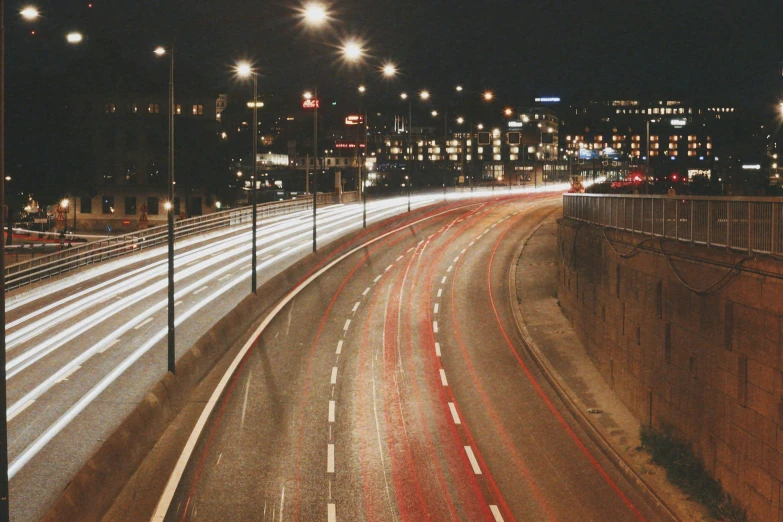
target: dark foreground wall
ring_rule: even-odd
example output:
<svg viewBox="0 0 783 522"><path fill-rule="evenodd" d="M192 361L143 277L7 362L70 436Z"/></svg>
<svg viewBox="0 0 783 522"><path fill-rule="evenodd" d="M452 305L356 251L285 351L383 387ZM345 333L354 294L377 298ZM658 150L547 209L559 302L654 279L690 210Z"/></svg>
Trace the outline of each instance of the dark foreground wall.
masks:
<svg viewBox="0 0 783 522"><path fill-rule="evenodd" d="M748 509L749 520L783 521L781 505L783 477L783 361L781 322L783 315L783 261L766 258L745 259L745 255L654 240L577 224L563 219L560 230L563 263L559 265L558 295L561 304L593 361L620 398L642 422L658 428L673 427L676 436L689 440L709 471L721 481L727 491ZM742 271L729 273L733 264L741 262ZM723 281L706 293L696 293L685 286L701 291ZM633 254L626 260L613 250L612 245L621 254Z"/></svg>

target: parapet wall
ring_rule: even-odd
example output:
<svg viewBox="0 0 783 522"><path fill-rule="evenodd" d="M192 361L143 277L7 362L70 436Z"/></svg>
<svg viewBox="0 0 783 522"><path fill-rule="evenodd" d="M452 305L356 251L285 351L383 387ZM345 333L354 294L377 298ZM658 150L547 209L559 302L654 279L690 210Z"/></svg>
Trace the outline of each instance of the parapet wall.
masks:
<svg viewBox="0 0 783 522"><path fill-rule="evenodd" d="M747 508L749 520L783 521L781 505L783 478L783 357L781 327L783 312L783 262L770 258L752 258L723 250L679 244L584 225L566 219L560 223L560 244L563 261L559 266L558 298L593 361L618 396L645 425L674 429L674 435L690 442L710 472L738 502ZM731 271L738 262L741 270Z"/></svg>

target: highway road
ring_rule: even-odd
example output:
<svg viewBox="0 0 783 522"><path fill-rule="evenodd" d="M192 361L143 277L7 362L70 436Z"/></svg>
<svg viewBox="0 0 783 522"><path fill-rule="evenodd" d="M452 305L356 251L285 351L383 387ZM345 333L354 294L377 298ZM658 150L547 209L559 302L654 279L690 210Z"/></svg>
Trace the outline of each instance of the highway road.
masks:
<svg viewBox="0 0 783 522"><path fill-rule="evenodd" d="M36 286L11 292L7 297L7 367L11 512L13 521L38 521L80 468L166 372L166 275L165 246L78 271ZM176 285L177 357L181 356L211 327L250 293L250 226L244 225L179 241L176 250ZM258 236L259 284L267 280L311 253L312 214L308 211L262 221ZM318 227L321 247L361 227L361 205L327 207L319 211ZM399 198L368 204L368 220L372 224L407 212L407 199ZM414 210L439 201L439 197L420 196L413 199Z"/></svg>
<svg viewBox="0 0 783 522"><path fill-rule="evenodd" d="M508 270L519 241L562 203L558 194L468 201L440 209L350 255L297 293L251 344L205 427L181 477L174 476L159 507L167 520L360 521L485 520L634 521L658 519L652 510L582 431L526 355L513 319L508 290Z"/></svg>

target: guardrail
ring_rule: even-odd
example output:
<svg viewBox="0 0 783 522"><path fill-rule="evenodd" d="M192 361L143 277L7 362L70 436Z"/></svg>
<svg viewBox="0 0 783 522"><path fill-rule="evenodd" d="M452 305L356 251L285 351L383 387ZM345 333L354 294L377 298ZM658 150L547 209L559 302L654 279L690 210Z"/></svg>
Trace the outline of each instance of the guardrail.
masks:
<svg viewBox="0 0 783 522"><path fill-rule="evenodd" d="M10 290L89 265L154 247L167 242L168 226L164 225L149 228L132 233L70 247L53 254L42 256L23 262L7 266L5 271L6 289ZM252 206L239 208L192 218L175 222L175 240L223 228L252 222ZM257 205L258 218L266 218L306 210L312 208L312 196L304 196L296 199L262 204ZM334 193L317 194L317 202L319 206L332 204L336 201Z"/></svg>
<svg viewBox="0 0 783 522"><path fill-rule="evenodd" d="M587 194L566 194L564 198L564 217L596 225L648 236L668 238L680 242L724 248L737 251L762 254L783 254L783 231L781 227L783 216L783 201L776 198L726 198L687 196L638 196Z"/></svg>

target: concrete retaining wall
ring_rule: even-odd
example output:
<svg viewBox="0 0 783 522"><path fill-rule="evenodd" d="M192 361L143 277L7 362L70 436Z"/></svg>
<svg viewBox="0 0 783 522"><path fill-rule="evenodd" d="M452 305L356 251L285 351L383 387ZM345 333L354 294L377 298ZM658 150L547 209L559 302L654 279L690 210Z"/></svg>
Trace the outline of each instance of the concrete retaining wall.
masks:
<svg viewBox="0 0 783 522"><path fill-rule="evenodd" d="M749 521L783 521L781 502L783 483L783 348L780 323L783 316L783 262L767 258L749 260L742 265L744 269L720 290L703 295L688 290L658 249L657 241L612 231L606 234L625 243L612 243L619 252L625 254L647 239L635 256L625 260L613 251L602 230L564 220L561 224L561 246L565 263L558 267L558 296L562 307L598 369L617 394L642 422L674 429L675 435L690 442L708 469L748 511ZM744 255L702 247L679 245L666 241L663 245L684 282L697 289L704 289L723 278Z"/></svg>

